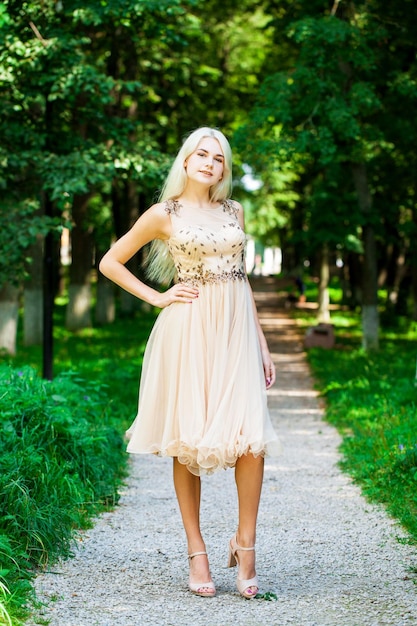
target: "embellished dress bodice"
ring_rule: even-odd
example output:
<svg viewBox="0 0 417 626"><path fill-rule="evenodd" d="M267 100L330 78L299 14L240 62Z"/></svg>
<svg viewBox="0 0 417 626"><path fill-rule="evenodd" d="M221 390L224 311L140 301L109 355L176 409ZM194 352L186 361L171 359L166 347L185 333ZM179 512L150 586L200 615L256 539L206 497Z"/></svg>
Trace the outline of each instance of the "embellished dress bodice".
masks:
<svg viewBox="0 0 417 626"><path fill-rule="evenodd" d="M230 199L208 209L182 206L178 201L168 200L165 207L171 219L171 235L166 243L177 270L177 280L198 287L198 297L189 302L174 302L160 312L148 341L143 360L137 417L128 432L128 453L149 453L175 457L194 474L211 473L221 468L233 467L240 456L250 453L255 456L271 454L280 448L268 413L264 374L257 327L250 288L244 268L245 235L239 224L237 207Z"/></svg>
<svg viewBox="0 0 417 626"><path fill-rule="evenodd" d="M244 264L244 256L246 237L238 222L237 210L233 202L225 199L222 204L214 208L204 209L183 207L177 200L171 200L166 203L166 211L171 215L172 229L172 234L167 244L174 261L179 282L185 282L196 285L217 283L232 280L245 280L246 276Z"/></svg>

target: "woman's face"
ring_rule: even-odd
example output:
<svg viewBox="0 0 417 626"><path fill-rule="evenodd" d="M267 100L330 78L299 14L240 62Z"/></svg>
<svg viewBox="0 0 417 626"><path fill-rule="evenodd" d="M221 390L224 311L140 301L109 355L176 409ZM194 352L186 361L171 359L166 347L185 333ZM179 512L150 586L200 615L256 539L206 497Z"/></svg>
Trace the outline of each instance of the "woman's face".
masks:
<svg viewBox="0 0 417 626"><path fill-rule="evenodd" d="M216 138L209 137L205 137L199 143L196 150L187 158L184 165L187 172L188 178L196 182L204 183L210 187L214 185L222 179L224 168L224 156L220 145Z"/></svg>

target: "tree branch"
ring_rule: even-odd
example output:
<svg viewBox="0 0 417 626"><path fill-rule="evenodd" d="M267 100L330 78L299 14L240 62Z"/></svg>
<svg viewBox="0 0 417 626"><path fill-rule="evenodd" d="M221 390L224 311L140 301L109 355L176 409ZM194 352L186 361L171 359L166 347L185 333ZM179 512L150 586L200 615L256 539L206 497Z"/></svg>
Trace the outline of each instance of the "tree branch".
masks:
<svg viewBox="0 0 417 626"><path fill-rule="evenodd" d="M333 6L330 13L333 17L336 14L340 1L341 0L334 0Z"/></svg>
<svg viewBox="0 0 417 626"><path fill-rule="evenodd" d="M47 42L41 35L35 24L31 21L30 20L29 24L37 39L41 41L41 42L45 47L47 46Z"/></svg>

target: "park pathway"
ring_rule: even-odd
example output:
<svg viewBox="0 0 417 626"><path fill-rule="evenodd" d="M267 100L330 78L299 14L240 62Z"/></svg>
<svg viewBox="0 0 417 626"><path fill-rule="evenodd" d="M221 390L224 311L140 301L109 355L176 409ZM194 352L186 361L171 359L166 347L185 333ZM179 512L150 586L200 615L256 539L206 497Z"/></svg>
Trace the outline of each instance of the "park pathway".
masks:
<svg viewBox="0 0 417 626"><path fill-rule="evenodd" d="M198 598L187 591L187 562L184 539L171 480L171 460L145 456L132 457L130 478L116 510L101 516L92 530L82 534L74 558L54 567L52 571L39 576L36 585L39 597L46 603L30 624L47 624L54 626L398 626L417 624L417 587L412 579L417 563L417 550L398 540L406 535L380 508L364 501L357 487L337 468L339 437L333 427L323 422L323 409L310 377L299 332L280 304L274 280L255 280L256 295L261 319L277 365L278 381L269 394L271 412L285 449L280 457L267 459L257 545L257 566L262 592L271 591L277 595L277 601L245 600L238 595L235 586L236 570L226 569L227 545L236 525L236 501L232 469L203 479L202 523L218 593L215 599Z"/></svg>

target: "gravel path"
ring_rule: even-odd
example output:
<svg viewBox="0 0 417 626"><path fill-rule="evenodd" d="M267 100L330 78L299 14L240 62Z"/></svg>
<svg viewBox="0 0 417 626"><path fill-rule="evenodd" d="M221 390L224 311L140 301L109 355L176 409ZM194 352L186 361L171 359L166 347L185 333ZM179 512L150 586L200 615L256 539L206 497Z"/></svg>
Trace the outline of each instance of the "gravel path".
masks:
<svg viewBox="0 0 417 626"><path fill-rule="evenodd" d="M187 563L185 541L171 479L171 460L145 456L132 456L131 475L117 510L101 515L93 529L82 535L74 558L39 576L36 585L39 596L46 604L30 624L48 623L52 626L261 626L397 626L417 624L417 589L409 570L417 566L417 551L397 541L406 535L381 509L364 501L357 487L337 467L340 438L334 428L322 421L323 411L311 380L296 326L291 322L267 289L257 293L260 315L277 364L279 380L270 394L270 405L276 426L284 445L282 457L267 460L258 529L257 568L263 592L274 591L278 601L245 600L238 595L235 585L236 569L226 569L228 540L235 530L237 506L232 469L203 479L202 524L210 557L211 567L218 592L215 599L200 598L187 592Z"/></svg>

